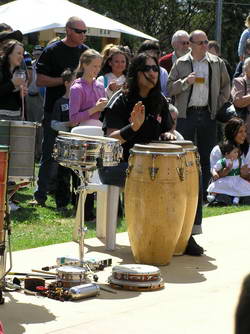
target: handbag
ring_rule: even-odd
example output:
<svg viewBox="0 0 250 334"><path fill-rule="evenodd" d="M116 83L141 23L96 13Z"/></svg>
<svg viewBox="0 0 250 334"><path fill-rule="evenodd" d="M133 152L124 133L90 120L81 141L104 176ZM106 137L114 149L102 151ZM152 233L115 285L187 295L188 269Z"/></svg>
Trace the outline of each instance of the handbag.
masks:
<svg viewBox="0 0 250 334"><path fill-rule="evenodd" d="M232 102L229 101L225 103L224 104L217 112L216 115L216 120L222 123L225 123L229 121L232 117L236 117L238 116L236 111L235 107Z"/></svg>

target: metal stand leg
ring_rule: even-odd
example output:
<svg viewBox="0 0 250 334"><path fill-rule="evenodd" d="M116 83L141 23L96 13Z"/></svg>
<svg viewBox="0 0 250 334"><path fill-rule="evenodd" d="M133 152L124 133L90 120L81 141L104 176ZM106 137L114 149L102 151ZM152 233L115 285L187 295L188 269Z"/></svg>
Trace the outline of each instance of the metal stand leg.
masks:
<svg viewBox="0 0 250 334"><path fill-rule="evenodd" d="M87 187L88 181L91 171L87 171L86 170L85 175L82 170L74 170L81 180L81 184L78 188L77 192L79 192L79 197L77 210L74 229L73 232L73 240L78 243L79 243L79 256L80 264L83 264L84 260L84 236L87 230L88 229L84 226L85 208L85 202L87 194Z"/></svg>

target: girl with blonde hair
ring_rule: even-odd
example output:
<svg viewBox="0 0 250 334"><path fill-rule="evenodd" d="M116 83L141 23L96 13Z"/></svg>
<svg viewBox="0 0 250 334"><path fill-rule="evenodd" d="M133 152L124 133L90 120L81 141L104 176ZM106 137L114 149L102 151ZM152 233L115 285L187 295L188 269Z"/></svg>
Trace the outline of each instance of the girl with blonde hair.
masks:
<svg viewBox="0 0 250 334"><path fill-rule="evenodd" d="M76 71L78 78L74 82L70 89L69 106L69 113L70 121L77 123L80 123L80 125L91 125L100 126L102 125L99 119L100 112L103 110L107 103L106 95L104 85L96 80L96 78L101 69L102 57L96 50L92 49L88 49L82 54L80 58L78 67Z"/></svg>

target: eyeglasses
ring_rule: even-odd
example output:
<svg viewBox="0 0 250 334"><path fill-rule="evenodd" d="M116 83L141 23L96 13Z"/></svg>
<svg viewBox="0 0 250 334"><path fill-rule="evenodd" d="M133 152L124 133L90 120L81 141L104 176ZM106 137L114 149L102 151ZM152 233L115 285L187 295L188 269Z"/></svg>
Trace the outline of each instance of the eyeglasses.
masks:
<svg viewBox="0 0 250 334"><path fill-rule="evenodd" d="M140 70L143 72L149 72L151 70L154 72L158 72L158 66L156 65L146 65Z"/></svg>
<svg viewBox="0 0 250 334"><path fill-rule="evenodd" d="M200 46L203 45L208 45L209 41L208 40L198 41L192 41L191 39L191 42L195 44Z"/></svg>
<svg viewBox="0 0 250 334"><path fill-rule="evenodd" d="M185 45L189 45L191 43L188 41L179 41L180 44Z"/></svg>
<svg viewBox="0 0 250 334"><path fill-rule="evenodd" d="M83 30L71 27L69 27L70 29L74 31L74 32L78 34L82 34L82 33L86 34L87 30Z"/></svg>

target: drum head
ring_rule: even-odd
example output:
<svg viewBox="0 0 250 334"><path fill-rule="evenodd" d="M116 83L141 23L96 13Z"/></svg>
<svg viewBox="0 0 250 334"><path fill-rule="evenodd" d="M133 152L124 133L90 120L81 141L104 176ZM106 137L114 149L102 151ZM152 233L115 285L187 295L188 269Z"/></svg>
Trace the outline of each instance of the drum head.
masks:
<svg viewBox="0 0 250 334"><path fill-rule="evenodd" d="M168 143L175 145L179 145L183 147L185 149L183 150L190 151L196 151L197 149L197 148L193 143L192 141L185 140L181 141L183 140L179 140L177 141L169 141Z"/></svg>
<svg viewBox="0 0 250 334"><path fill-rule="evenodd" d="M121 280L139 282L151 281L155 281L160 279L160 271L158 267L147 265L133 264L129 264L127 265L121 265L113 267L112 272L112 276L114 279Z"/></svg>
<svg viewBox="0 0 250 334"><path fill-rule="evenodd" d="M122 273L133 274L160 274L160 270L158 267L149 265L137 264L128 264L124 265L121 265L115 266L112 268L112 272Z"/></svg>
<svg viewBox="0 0 250 334"><path fill-rule="evenodd" d="M180 154L184 152L183 148L179 145L174 145L161 142L156 142L158 143L150 143L145 145L141 144L135 144L133 148L130 151L133 153L139 153L141 152L143 154L149 153L147 154L153 153L157 153L162 154L162 153L166 154L170 153L175 154Z"/></svg>

